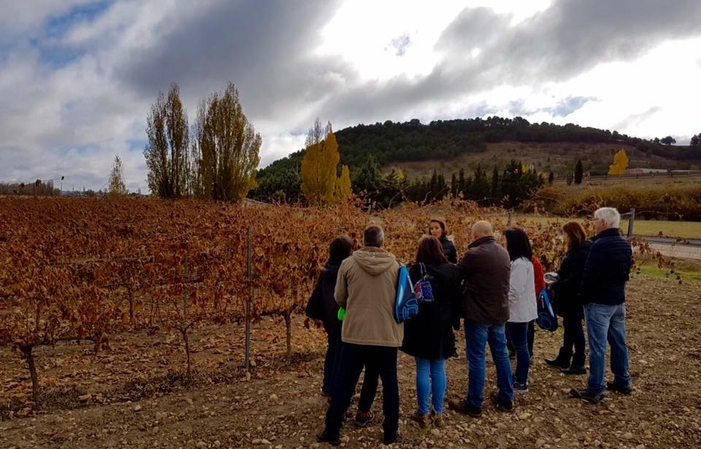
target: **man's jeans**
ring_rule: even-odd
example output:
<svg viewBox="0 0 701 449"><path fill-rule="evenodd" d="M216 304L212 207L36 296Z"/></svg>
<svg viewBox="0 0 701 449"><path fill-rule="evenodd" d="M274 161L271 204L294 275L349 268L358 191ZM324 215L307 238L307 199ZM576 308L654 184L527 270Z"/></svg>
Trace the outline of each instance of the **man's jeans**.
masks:
<svg viewBox="0 0 701 449"><path fill-rule="evenodd" d="M483 395L485 383L486 347L488 342L497 373L497 384L499 391L497 399L500 403L513 402L512 374L506 347L505 324L483 324L465 320L466 353L469 373L468 382L468 391L465 403L471 407L482 409Z"/></svg>
<svg viewBox="0 0 701 449"><path fill-rule="evenodd" d="M595 395L602 395L606 390L605 374L606 341L611 345L611 369L614 375L614 384L621 387L630 387L631 380L628 371L629 363L626 339L625 319L626 313L625 305L608 305L588 303L584 307L589 342L590 374L588 381L588 392Z"/></svg>

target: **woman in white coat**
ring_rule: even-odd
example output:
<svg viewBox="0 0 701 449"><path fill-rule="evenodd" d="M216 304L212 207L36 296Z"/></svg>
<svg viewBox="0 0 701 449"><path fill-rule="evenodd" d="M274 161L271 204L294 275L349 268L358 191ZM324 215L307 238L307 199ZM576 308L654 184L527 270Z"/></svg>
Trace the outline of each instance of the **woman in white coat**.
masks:
<svg viewBox="0 0 701 449"><path fill-rule="evenodd" d="M511 269L509 299L510 316L506 325L516 353L516 369L513 375L513 387L514 393L528 393L528 374L530 366L530 355L528 347L528 323L537 318L537 305L534 288L534 269L531 261L532 251L529 240L525 232L519 228L510 228L505 231L506 246L511 262Z"/></svg>

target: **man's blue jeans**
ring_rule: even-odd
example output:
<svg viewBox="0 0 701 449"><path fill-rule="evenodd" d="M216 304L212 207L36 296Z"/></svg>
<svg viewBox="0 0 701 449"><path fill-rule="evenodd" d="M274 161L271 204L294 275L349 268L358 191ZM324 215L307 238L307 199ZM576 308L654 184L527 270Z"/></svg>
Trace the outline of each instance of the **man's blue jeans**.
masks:
<svg viewBox="0 0 701 449"><path fill-rule="evenodd" d="M446 388L445 359L432 360L416 357L416 381L417 391L418 413L421 416L426 416L429 412L429 393L431 396L431 401L435 413L441 414L443 410L443 405Z"/></svg>
<svg viewBox="0 0 701 449"><path fill-rule="evenodd" d="M497 384L499 391L497 400L502 403L513 401L513 393L511 369L506 347L505 324L483 324L465 320L466 353L469 374L468 381L468 391L465 403L471 407L482 408L483 394L485 383L486 346L488 342L497 373Z"/></svg>
<svg viewBox="0 0 701 449"><path fill-rule="evenodd" d="M626 310L624 304L616 305L608 305L588 303L584 307L589 342L590 374L588 381L588 392L595 395L603 394L606 388L605 377L605 368L606 346L607 340L611 347L611 369L614 375L614 384L621 387L630 387L631 380L628 371L629 365L628 352L626 344L626 333L625 322Z"/></svg>

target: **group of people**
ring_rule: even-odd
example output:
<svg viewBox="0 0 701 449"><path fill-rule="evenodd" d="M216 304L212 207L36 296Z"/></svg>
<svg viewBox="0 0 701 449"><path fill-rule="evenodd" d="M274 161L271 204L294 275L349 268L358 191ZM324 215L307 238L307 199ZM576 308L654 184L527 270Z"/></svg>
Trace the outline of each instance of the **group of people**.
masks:
<svg viewBox="0 0 701 449"><path fill-rule="evenodd" d="M489 344L497 375L497 393L491 398L497 410L513 411L514 393L528 393L533 340L533 323L537 316L537 293L544 287L543 270L533 253L528 237L521 228L509 228L505 233L505 249L495 238L491 223L480 220L471 226L471 242L459 262L455 245L448 239L445 224L439 220L431 220L428 234L420 239L414 264L408 269L412 282L428 281L432 291L431 300L420 302L418 316L403 323L398 323L394 316L399 263L394 255L384 249L384 233L380 226L372 225L363 230L363 248L353 251L353 243L347 235L336 238L330 245L329 257L314 292L324 303L323 323L328 336L322 392L329 400L324 430L317 435L317 441L340 444L340 431L363 368L365 375L354 424L363 427L375 419L371 407L381 378L383 387L383 444L391 444L397 440L399 417L399 389L397 377L397 357L399 349L415 358L417 407L411 418L423 428L430 424L442 428L446 386L445 360L456 355L455 332L464 326L468 372L468 384L465 398L448 400L449 409L475 417L481 417L484 399L486 348ZM581 320L586 319L589 344L590 374L586 389L572 389L573 396L595 403L602 399L606 389L628 395L631 390L625 334L625 287L632 263L632 248L619 232L620 216L614 208L601 208L594 213L596 236L588 240L582 225L571 221L563 227L567 249L554 284L556 310L563 318L564 342L557 357L545 361L569 374L585 374L585 342ZM604 380L606 341L611 344L611 368L615 378L607 384ZM506 336L516 356L515 370L511 367Z"/></svg>

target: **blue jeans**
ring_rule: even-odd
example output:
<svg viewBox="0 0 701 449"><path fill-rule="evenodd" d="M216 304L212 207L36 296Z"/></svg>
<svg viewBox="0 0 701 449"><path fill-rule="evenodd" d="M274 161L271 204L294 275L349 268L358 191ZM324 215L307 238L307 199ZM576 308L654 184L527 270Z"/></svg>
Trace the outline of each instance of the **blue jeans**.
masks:
<svg viewBox="0 0 701 449"><path fill-rule="evenodd" d="M628 371L629 363L626 339L625 319L626 313L625 305L608 305L588 303L584 307L589 342L590 374L588 381L588 389L589 393L598 395L603 394L606 388L605 379L605 368L606 346L607 340L611 347L611 369L614 375L614 382L617 386L630 387L631 380Z"/></svg>
<svg viewBox="0 0 701 449"><path fill-rule="evenodd" d="M511 337L516 355L516 369L513 376L514 383L518 383L524 386L528 385L528 376L530 364L530 354L528 344L529 322L518 323L508 322L506 326Z"/></svg>
<svg viewBox="0 0 701 449"><path fill-rule="evenodd" d="M489 343L493 361L496 367L497 375L497 384L499 391L497 399L500 402L513 402L513 393L511 369L506 348L505 324L494 324L494 325L478 323L465 320L466 355L468 363L468 389L466 402L470 407L482 408L485 380L486 346Z"/></svg>
<svg viewBox="0 0 701 449"><path fill-rule="evenodd" d="M426 416L429 412L429 394L430 392L432 405L436 414L442 413L446 386L445 359L433 360L425 359L416 357L416 381L417 391L418 413L421 416Z"/></svg>

